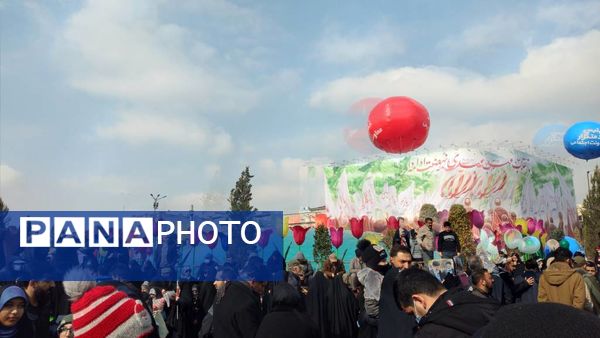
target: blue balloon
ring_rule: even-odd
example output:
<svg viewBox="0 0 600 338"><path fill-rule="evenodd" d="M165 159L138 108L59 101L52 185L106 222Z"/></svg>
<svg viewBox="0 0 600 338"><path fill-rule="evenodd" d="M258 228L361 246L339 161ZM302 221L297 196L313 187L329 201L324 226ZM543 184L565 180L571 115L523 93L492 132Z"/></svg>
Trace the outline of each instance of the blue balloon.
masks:
<svg viewBox="0 0 600 338"><path fill-rule="evenodd" d="M580 122L573 125L566 131L563 140L565 148L570 154L578 158L588 160L600 157L600 123L592 121L588 121L584 122Z"/></svg>
<svg viewBox="0 0 600 338"><path fill-rule="evenodd" d="M578 241L572 237L566 236L564 238L569 244L569 249L573 254L576 252L586 253L584 251L584 250Z"/></svg>

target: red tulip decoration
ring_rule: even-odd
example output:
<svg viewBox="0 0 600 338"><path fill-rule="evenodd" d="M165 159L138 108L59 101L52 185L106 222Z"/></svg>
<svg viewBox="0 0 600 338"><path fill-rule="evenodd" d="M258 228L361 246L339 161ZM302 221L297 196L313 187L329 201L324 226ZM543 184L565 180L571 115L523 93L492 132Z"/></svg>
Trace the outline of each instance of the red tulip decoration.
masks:
<svg viewBox="0 0 600 338"><path fill-rule="evenodd" d="M354 217L350 219L350 226L352 235L357 239L359 239L363 236L364 228L363 219L358 219Z"/></svg>
<svg viewBox="0 0 600 338"><path fill-rule="evenodd" d="M398 230L399 226L399 222L397 218L393 216L390 216L387 220L387 225L388 229L397 230Z"/></svg>
<svg viewBox="0 0 600 338"><path fill-rule="evenodd" d="M484 211L471 210L469 213L471 224L479 229L483 228L484 222Z"/></svg>
<svg viewBox="0 0 600 338"><path fill-rule="evenodd" d="M543 220L539 219L538 219L535 226L534 233L539 231L540 235L541 234L545 233L544 223Z"/></svg>
<svg viewBox="0 0 600 338"><path fill-rule="evenodd" d="M528 218L527 221L527 234L531 235L532 234L535 232L536 223L535 219L531 218Z"/></svg>
<svg viewBox="0 0 600 338"><path fill-rule="evenodd" d="M309 229L308 227L298 226L292 226L291 229L293 233L293 237L295 242L299 246L303 244L305 240L306 233Z"/></svg>
<svg viewBox="0 0 600 338"><path fill-rule="evenodd" d="M344 228L342 227L331 227L329 228L330 232L331 242L333 246L337 249L342 245L343 241L343 232Z"/></svg>

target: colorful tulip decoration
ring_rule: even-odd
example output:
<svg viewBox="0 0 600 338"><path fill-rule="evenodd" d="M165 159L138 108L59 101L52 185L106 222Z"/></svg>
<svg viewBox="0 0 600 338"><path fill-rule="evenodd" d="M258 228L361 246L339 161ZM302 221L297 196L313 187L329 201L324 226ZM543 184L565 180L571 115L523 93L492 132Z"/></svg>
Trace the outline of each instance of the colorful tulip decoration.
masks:
<svg viewBox="0 0 600 338"><path fill-rule="evenodd" d="M388 229L397 230L399 227L399 223L398 219L394 216L390 216L387 220L387 227Z"/></svg>
<svg viewBox="0 0 600 338"><path fill-rule="evenodd" d="M309 229L309 227L297 226L296 226L291 227L291 228L293 235L294 240L296 244L300 246L304 243L306 235L306 233Z"/></svg>
<svg viewBox="0 0 600 338"><path fill-rule="evenodd" d="M289 229L289 216L284 216L283 223L283 227L282 234L284 238L287 237Z"/></svg>
<svg viewBox="0 0 600 338"><path fill-rule="evenodd" d="M337 228L338 226L338 220L335 218L328 218L327 223L328 224L326 224L328 228Z"/></svg>
<svg viewBox="0 0 600 338"><path fill-rule="evenodd" d="M357 239L359 239L362 237L364 230L363 219L358 219L354 217L350 219L350 226L352 235Z"/></svg>
<svg viewBox="0 0 600 338"><path fill-rule="evenodd" d="M329 228L330 232L331 242L333 246L337 249L342 245L343 241L343 232L344 228L342 227L331 227Z"/></svg>
<svg viewBox="0 0 600 338"><path fill-rule="evenodd" d="M273 229L272 229L269 228L262 231L261 235L257 244L262 248L264 249L268 244L269 243L269 239L272 233L273 233Z"/></svg>
<svg viewBox="0 0 600 338"><path fill-rule="evenodd" d="M472 210L469 213L470 218L471 222L472 225L480 229L483 227L484 223L484 211Z"/></svg>
<svg viewBox="0 0 600 338"><path fill-rule="evenodd" d="M527 235L528 225L528 224L527 220L520 218L518 219L517 219L515 223L515 227L520 231L522 235Z"/></svg>
<svg viewBox="0 0 600 338"><path fill-rule="evenodd" d="M208 230L205 232L203 232L203 238L206 240L210 240L212 239L214 234L213 230ZM208 244L208 247L212 250L217 246L219 239L217 236L217 240L210 244ZM201 243L199 238L196 238L197 243Z"/></svg>
<svg viewBox="0 0 600 338"><path fill-rule="evenodd" d="M516 229L514 225L510 223L503 223L505 224L501 224L499 227L500 232L503 234L509 230L514 229Z"/></svg>

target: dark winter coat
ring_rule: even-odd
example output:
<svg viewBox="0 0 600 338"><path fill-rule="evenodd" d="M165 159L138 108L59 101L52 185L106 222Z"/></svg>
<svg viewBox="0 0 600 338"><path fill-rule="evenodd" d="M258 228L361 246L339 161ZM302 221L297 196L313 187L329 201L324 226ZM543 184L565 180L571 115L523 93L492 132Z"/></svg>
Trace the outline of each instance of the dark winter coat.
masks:
<svg viewBox="0 0 600 338"><path fill-rule="evenodd" d="M420 321L416 337L470 337L478 330L487 324L501 306L493 300L478 297L467 291L455 291L451 290L440 296L432 306L427 314Z"/></svg>
<svg viewBox="0 0 600 338"><path fill-rule="evenodd" d="M228 285L224 295L220 302L214 305L214 338L254 338L261 322L261 305L259 295L254 292L247 283L240 282L231 282Z"/></svg>
<svg viewBox="0 0 600 338"><path fill-rule="evenodd" d="M271 309L273 311L266 315L261 323L255 338L270 338L274 337L297 338L319 338L320 336L318 327L306 313L300 312L293 308L284 306L277 306Z"/></svg>
<svg viewBox="0 0 600 338"><path fill-rule="evenodd" d="M382 285L379 303L379 324L377 338L393 338L412 337L413 330L416 326L415 317L404 312L396 304L393 292L393 284L399 273L399 270L395 268L391 268L386 274L383 280Z"/></svg>

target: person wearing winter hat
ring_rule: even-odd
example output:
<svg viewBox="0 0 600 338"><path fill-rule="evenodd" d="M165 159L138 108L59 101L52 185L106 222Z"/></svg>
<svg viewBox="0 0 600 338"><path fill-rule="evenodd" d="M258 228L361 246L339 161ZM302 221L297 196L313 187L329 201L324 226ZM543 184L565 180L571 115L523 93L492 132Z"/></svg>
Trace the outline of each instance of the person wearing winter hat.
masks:
<svg viewBox="0 0 600 338"><path fill-rule="evenodd" d="M366 267L366 264L362 261L361 257L364 250L372 244L366 239L362 239L358 241L357 246L355 252L355 258L352 259L350 263L349 275L348 280L351 287L354 291L356 289L355 287L358 283L357 276L356 278L358 272Z"/></svg>
<svg viewBox="0 0 600 338"><path fill-rule="evenodd" d="M371 245L365 249L362 255L362 260L368 266L357 273L358 280L364 287L364 306L364 310L360 316L362 323L360 324L359 335L362 337L376 337L377 333L377 328L379 316L379 303L384 276L391 266L387 261L387 254L384 249L376 245Z"/></svg>
<svg viewBox="0 0 600 338"><path fill-rule="evenodd" d="M74 338L72 325L73 317L70 313L69 315L63 316L61 320L59 322L57 329L58 338Z"/></svg>
<svg viewBox="0 0 600 338"><path fill-rule="evenodd" d="M138 338L149 337L154 331L151 316L145 308L141 300L135 300L129 297L123 292L117 290L113 285L96 285L95 277L90 270L78 266L66 273L64 285L65 292L72 302L71 309L73 316L72 326L74 337L89 338L95 337L126 338Z"/></svg>
<svg viewBox="0 0 600 338"><path fill-rule="evenodd" d="M24 291L19 286L9 286L1 288L0 303L0 338L12 338L17 336L17 324L23 316L27 302L27 297Z"/></svg>

